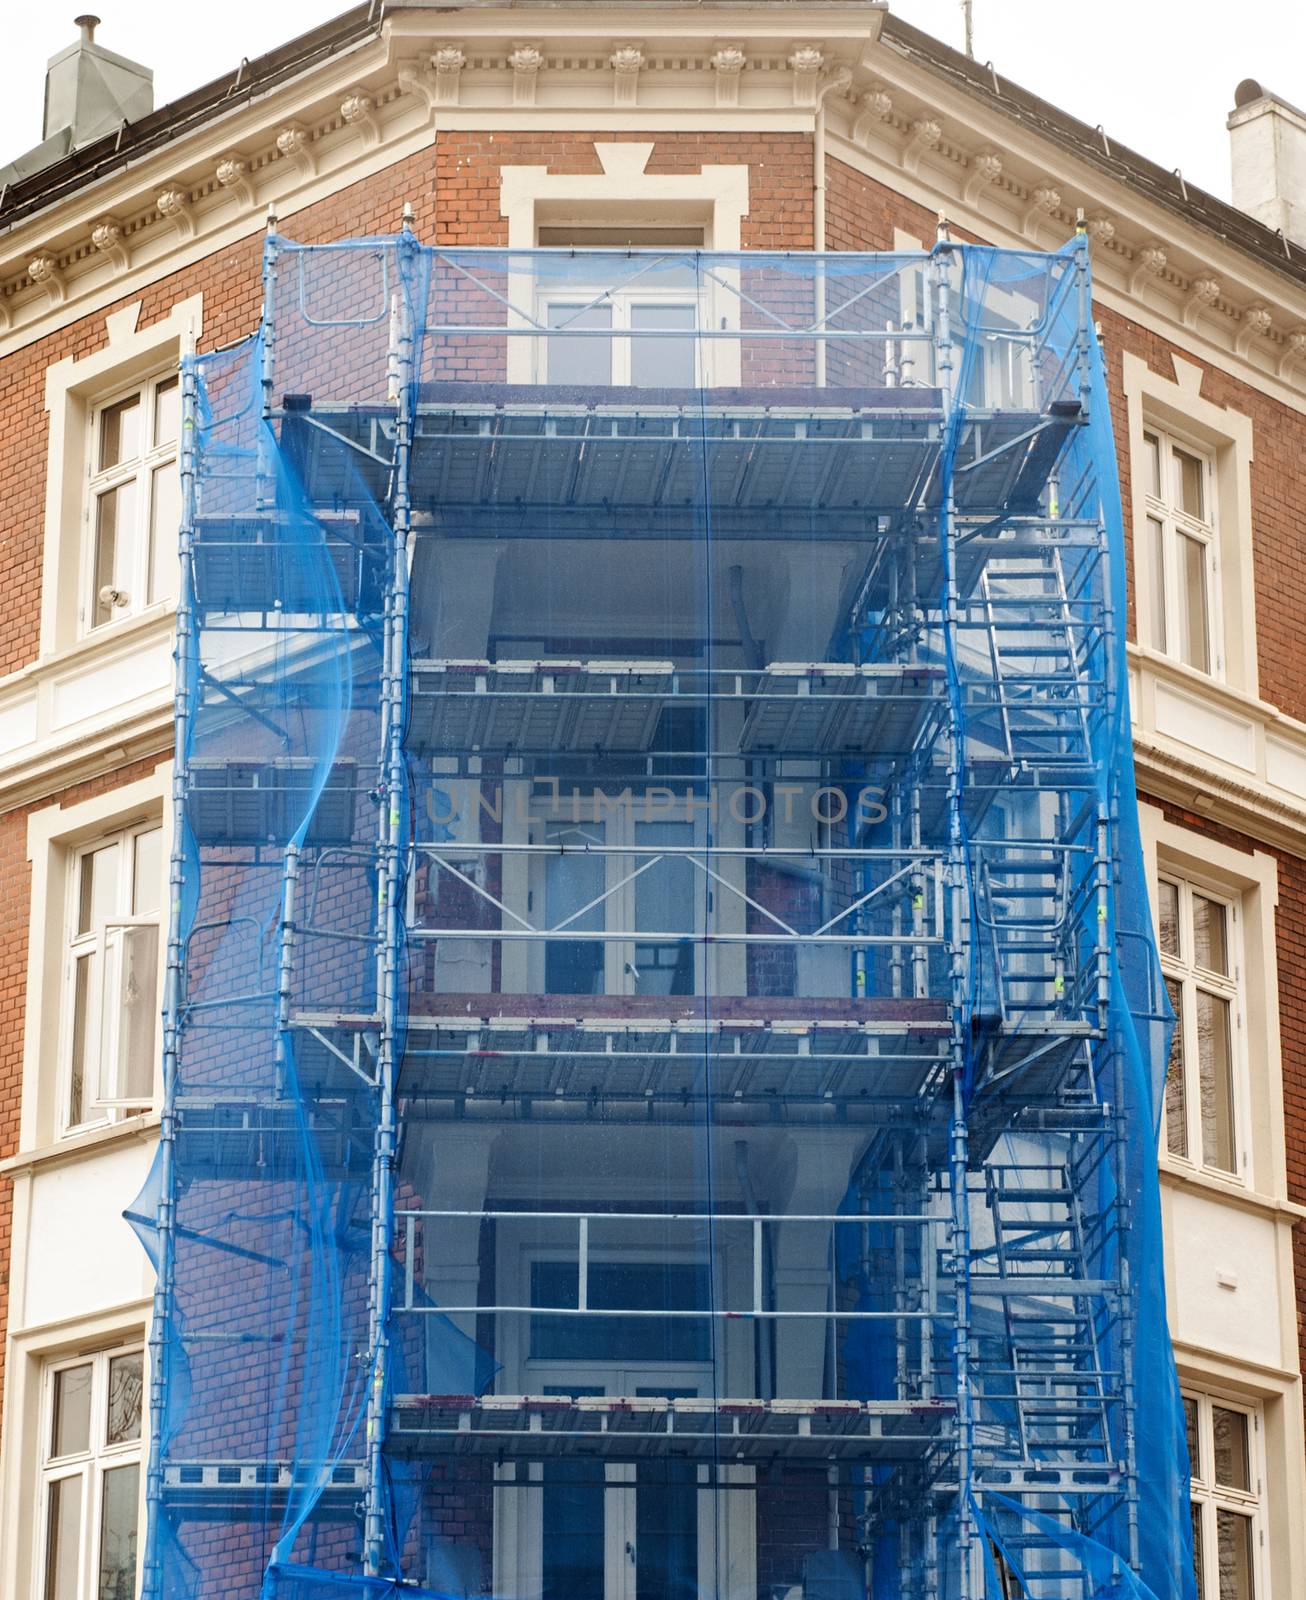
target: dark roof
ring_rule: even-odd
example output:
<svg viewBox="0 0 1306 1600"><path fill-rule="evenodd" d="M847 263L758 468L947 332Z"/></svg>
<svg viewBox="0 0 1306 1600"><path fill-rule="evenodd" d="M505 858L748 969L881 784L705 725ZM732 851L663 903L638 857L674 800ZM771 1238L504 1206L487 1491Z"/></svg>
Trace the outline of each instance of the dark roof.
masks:
<svg viewBox="0 0 1306 1600"><path fill-rule="evenodd" d="M919 63L959 91L976 98L1171 211L1298 282L1306 285L1306 245L1295 245L1242 212L1120 144L1049 103L890 13L884 19L882 39L891 48ZM430 0L363 0L351 9L155 111L147 117L58 160L0 194L0 229L77 192L92 181L177 139L227 109L263 93L379 30L386 9L433 8ZM448 11L505 7L550 9L576 0L454 0ZM775 4L872 10L877 0L763 0ZM757 0L653 0L657 3L689 8L755 4ZM644 9L649 0L590 0L596 7Z"/></svg>
<svg viewBox="0 0 1306 1600"><path fill-rule="evenodd" d="M1181 217L1301 283L1306 283L1306 244L1292 242L1226 202L1185 181L1178 172L1165 169L1016 84L999 76L990 63L979 63L890 13L885 20L881 40L956 88L976 98Z"/></svg>

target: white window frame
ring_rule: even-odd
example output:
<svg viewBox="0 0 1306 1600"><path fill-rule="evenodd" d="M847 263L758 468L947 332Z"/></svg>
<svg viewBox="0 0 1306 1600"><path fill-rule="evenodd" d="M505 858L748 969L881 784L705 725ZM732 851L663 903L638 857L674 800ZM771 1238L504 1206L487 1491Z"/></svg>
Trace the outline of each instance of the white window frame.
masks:
<svg viewBox="0 0 1306 1600"><path fill-rule="evenodd" d="M102 834L69 849L62 937L62 969L60 977L59 1132L65 1136L118 1120L134 1110L150 1109L157 1097L159 1057L148 1099L100 1095L104 1074L99 1085L83 1082L81 1119L73 1121L72 1094L76 968L78 960L89 959L92 963L87 1016L99 1018L99 1052L108 1056L117 1044L117 1006L106 1020L107 1000L113 986L106 982L106 973L120 970L113 960L115 950L121 952L121 930L152 925L159 929L155 994L161 1005L164 957L163 909L166 902L165 881L161 874L156 913L135 913L128 909L115 912L113 919L82 934L77 932L83 859L111 845L123 850L128 864L119 868L119 901L130 905L134 880L134 851L138 837L159 829L161 865L167 866L161 817L148 817L122 828ZM156 1048L161 1042L161 1031L156 1024Z"/></svg>
<svg viewBox="0 0 1306 1600"><path fill-rule="evenodd" d="M688 329L667 331L665 337L694 340L694 371L689 387L707 382L704 370L708 365L705 341L697 337L703 319L705 295L698 288L648 288L637 283L625 288L616 287L598 297L609 286L597 283L592 294L583 287L542 291L540 298L540 322L548 327L552 311L568 309L579 311L598 304L611 308L613 322L608 336L611 355L610 386L627 388L632 382L634 340L631 336L634 310L645 307L686 309L693 315ZM531 341L536 350L536 382L566 382L565 376L548 373L550 336ZM622 256L613 258L618 274L626 271ZM665 254L672 256L677 253L675 247L667 247ZM567 329L557 329L556 336L565 337ZM648 253L655 257L663 252L654 249ZM597 330L592 337L601 338Z"/></svg>
<svg viewBox="0 0 1306 1600"><path fill-rule="evenodd" d="M1201 1600L1218 1600L1218 1542L1216 1532L1216 1514L1222 1508L1250 1518L1252 1525L1252 1600L1270 1600L1265 1571L1265 1475L1263 1409L1259 1403L1186 1384L1182 1388L1184 1399L1196 1403L1198 1415L1199 1460L1191 1463L1190 1500L1194 1507L1200 1506L1204 1584ZM1219 1407L1248 1417L1248 1468L1252 1488L1246 1492L1215 1483L1213 1407Z"/></svg>
<svg viewBox="0 0 1306 1600"><path fill-rule="evenodd" d="M98 1552L100 1547L103 1478L109 1470L134 1464L138 1466L137 1584L139 1588L143 1544L145 1480L145 1444L148 1421L147 1388L143 1377L140 1431L136 1439L112 1446L104 1441L109 1366L114 1358L140 1353L144 1375L146 1363L144 1341L139 1340L49 1360L43 1365L40 1416L40 1479L35 1546L34 1595L45 1594L49 1548L50 1489L54 1481L81 1480L82 1509L77 1600L94 1600L98 1592ZM49 1454L53 1436L55 1374L84 1365L92 1366L91 1420L89 1446L86 1451L55 1458Z"/></svg>
<svg viewBox="0 0 1306 1600"><path fill-rule="evenodd" d="M180 383L175 363L98 397L90 409L86 434L86 485L78 585L78 633L82 639L164 602L176 589L175 583L162 585L158 598L150 598L151 578L157 578L161 561L175 551L177 534L154 528L153 486L155 472L174 466L179 472L180 422ZM137 487L135 520L130 532L132 548L128 562L126 600L114 602L109 618L96 619L99 596L96 586L99 502L103 495L135 481ZM102 422L106 412L134 396L139 397L141 446L137 454L108 468L99 468ZM160 390L170 384L177 385L178 411L177 437L156 445L154 438ZM179 482L175 501L180 508ZM118 530L121 544L125 530Z"/></svg>
<svg viewBox="0 0 1306 1600"><path fill-rule="evenodd" d="M1147 419L1143 428L1143 454L1134 467L1141 475L1144 518L1138 535L1142 542L1142 562L1149 564L1148 605L1145 618L1140 608L1139 634L1151 648L1192 670L1219 681L1225 676L1221 595L1218 483L1212 450ZM1184 539L1194 541L1204 551L1203 574L1206 604L1206 668L1184 660L1180 652L1181 545ZM1183 511L1179 503L1177 451L1201 462L1204 520ZM1161 595L1156 594L1150 521L1160 523L1161 557ZM1150 481L1151 440L1156 442L1161 495L1154 494ZM1165 638L1156 637L1154 610L1161 607Z"/></svg>
<svg viewBox="0 0 1306 1600"><path fill-rule="evenodd" d="M1169 1150L1167 1118L1163 1103L1160 1146L1163 1161L1181 1169L1212 1174L1222 1181L1250 1185L1250 1156L1249 1131L1251 1120L1246 1022L1247 997L1242 942L1242 897L1238 892L1175 868L1163 860L1158 866L1156 879L1178 888L1179 955L1159 951L1163 977L1178 984L1182 1008L1181 1024L1184 1055L1180 1069L1184 1074L1187 1156ZM1200 1071L1196 1054L1197 1029L1196 996L1199 988L1229 1002L1233 1172L1205 1161L1202 1138ZM1194 921L1192 903L1194 892L1225 908L1229 974L1219 974L1198 966L1192 953Z"/></svg>

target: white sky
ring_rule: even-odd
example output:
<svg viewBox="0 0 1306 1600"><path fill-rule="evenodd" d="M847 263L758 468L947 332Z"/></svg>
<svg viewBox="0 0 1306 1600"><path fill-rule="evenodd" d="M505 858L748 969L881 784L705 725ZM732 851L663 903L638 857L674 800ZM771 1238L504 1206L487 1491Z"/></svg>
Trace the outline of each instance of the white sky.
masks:
<svg viewBox="0 0 1306 1600"><path fill-rule="evenodd" d="M1253 76L1298 105L1306 105L1306 0L1127 0L974 0L976 58L993 62L999 72L1166 167L1179 166L1187 179L1222 196L1228 193L1227 135L1223 124L1238 80ZM105 46L154 68L157 103L168 101L346 9L345 0L81 0L105 17L98 36ZM0 163L39 142L45 61L77 36L71 22L79 4L24 6L10 0L0 55ZM963 39L960 0L890 0L896 14L955 45Z"/></svg>

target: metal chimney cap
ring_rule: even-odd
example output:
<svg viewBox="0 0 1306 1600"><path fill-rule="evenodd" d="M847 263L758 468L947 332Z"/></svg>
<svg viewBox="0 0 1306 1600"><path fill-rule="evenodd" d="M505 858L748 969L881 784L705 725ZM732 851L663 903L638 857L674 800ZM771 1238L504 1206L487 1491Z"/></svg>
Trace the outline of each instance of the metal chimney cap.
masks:
<svg viewBox="0 0 1306 1600"><path fill-rule="evenodd" d="M74 25L80 30L82 42L88 44L94 42L95 31L102 19L92 14L83 14L74 18Z"/></svg>

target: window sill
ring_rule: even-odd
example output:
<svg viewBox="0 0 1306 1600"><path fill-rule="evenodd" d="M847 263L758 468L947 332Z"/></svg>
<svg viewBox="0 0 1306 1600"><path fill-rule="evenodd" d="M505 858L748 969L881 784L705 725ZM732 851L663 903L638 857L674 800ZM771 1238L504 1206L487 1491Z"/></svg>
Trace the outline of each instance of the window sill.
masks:
<svg viewBox="0 0 1306 1600"><path fill-rule="evenodd" d="M87 1129L69 1135L51 1144L19 1152L12 1156L0 1161L0 1175L10 1176L72 1162L100 1154L106 1150L137 1142L153 1142L157 1137L161 1119L158 1111L153 1110L127 1117L118 1122Z"/></svg>
<svg viewBox="0 0 1306 1600"><path fill-rule="evenodd" d="M61 647L42 654L37 665L38 669L55 668L70 664L75 664L100 651L130 640L135 634L152 632L163 619L172 619L175 615L177 602L174 598L156 602L139 612L105 624Z"/></svg>
<svg viewBox="0 0 1306 1600"><path fill-rule="evenodd" d="M1234 1178L1225 1178L1160 1158L1159 1169L1163 1185L1208 1199L1215 1200L1263 1217L1281 1217L1292 1225L1306 1218L1306 1207L1290 1200L1256 1192Z"/></svg>

